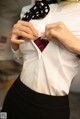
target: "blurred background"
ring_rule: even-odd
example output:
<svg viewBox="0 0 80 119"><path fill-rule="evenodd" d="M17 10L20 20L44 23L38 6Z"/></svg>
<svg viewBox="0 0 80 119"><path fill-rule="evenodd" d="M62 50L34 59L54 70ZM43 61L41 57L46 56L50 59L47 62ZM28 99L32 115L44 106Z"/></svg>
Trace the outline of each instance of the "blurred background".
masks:
<svg viewBox="0 0 80 119"><path fill-rule="evenodd" d="M35 1L33 0L1 0L0 3L0 110L1 110L3 103L5 97L8 90L16 79L17 77L20 73L22 67L19 63L15 62L12 51L11 52L10 42L9 38L11 30L13 26L17 21L19 18L20 20L20 14L23 6L25 6L30 4ZM70 119L80 119L80 68L79 66L79 71L77 75L75 77L73 81L70 89L70 93L69 97L70 103L71 115Z"/></svg>

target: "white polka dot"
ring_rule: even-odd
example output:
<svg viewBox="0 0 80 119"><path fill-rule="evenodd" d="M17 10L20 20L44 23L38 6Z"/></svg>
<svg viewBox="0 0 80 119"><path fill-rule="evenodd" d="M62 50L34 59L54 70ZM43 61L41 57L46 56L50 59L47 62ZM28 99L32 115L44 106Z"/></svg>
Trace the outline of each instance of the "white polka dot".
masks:
<svg viewBox="0 0 80 119"><path fill-rule="evenodd" d="M33 14L32 19L34 16Z"/></svg>
<svg viewBox="0 0 80 119"><path fill-rule="evenodd" d="M26 17L26 15L22 16L25 17Z"/></svg>
<svg viewBox="0 0 80 119"><path fill-rule="evenodd" d="M44 7L47 8L47 6Z"/></svg>
<svg viewBox="0 0 80 119"><path fill-rule="evenodd" d="M44 6L44 3L41 3L42 6Z"/></svg>
<svg viewBox="0 0 80 119"><path fill-rule="evenodd" d="M34 10L37 8L35 5Z"/></svg>
<svg viewBox="0 0 80 119"><path fill-rule="evenodd" d="M31 11L26 12L29 13Z"/></svg>
<svg viewBox="0 0 80 119"><path fill-rule="evenodd" d="M48 9L46 9L45 12L48 12Z"/></svg>
<svg viewBox="0 0 80 119"><path fill-rule="evenodd" d="M38 10L36 13L37 14L39 14Z"/></svg>
<svg viewBox="0 0 80 119"><path fill-rule="evenodd" d="M35 15L38 16L39 16L39 14Z"/></svg>
<svg viewBox="0 0 80 119"><path fill-rule="evenodd" d="M27 18L29 17L27 16L26 16Z"/></svg>
<svg viewBox="0 0 80 119"><path fill-rule="evenodd" d="M41 13L43 13L43 10L41 10Z"/></svg>

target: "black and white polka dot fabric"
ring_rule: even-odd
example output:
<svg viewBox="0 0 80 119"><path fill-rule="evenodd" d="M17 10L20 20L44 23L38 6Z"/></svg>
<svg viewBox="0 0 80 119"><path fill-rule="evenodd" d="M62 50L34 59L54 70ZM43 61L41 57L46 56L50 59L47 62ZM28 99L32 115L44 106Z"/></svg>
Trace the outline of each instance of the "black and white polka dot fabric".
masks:
<svg viewBox="0 0 80 119"><path fill-rule="evenodd" d="M29 11L25 13L22 19L22 20L26 21L30 21L32 19L37 19L44 18L48 13L50 9L47 1L43 0L38 0L40 1L37 0L35 4Z"/></svg>

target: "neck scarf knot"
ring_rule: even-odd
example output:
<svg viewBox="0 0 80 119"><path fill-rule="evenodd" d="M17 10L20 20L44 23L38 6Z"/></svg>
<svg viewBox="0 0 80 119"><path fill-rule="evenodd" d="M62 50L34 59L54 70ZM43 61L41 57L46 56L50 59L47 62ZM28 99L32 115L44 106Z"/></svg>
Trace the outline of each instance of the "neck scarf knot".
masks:
<svg viewBox="0 0 80 119"><path fill-rule="evenodd" d="M36 1L35 5L27 12L25 13L22 19L22 20L26 21L30 21L32 19L38 19L43 18L49 13L50 9L48 3L44 0L40 0L42 1Z"/></svg>
<svg viewBox="0 0 80 119"><path fill-rule="evenodd" d="M28 21L28 22L32 19L40 19L45 17L49 12L50 11L49 4L53 3L53 0L37 0L34 6L27 12L23 15L22 20L24 21ZM43 40L40 40L40 37L34 41L36 45L37 45L41 52L42 52L49 42L48 39L46 42L43 38ZM55 3L55 2L54 1L54 3Z"/></svg>

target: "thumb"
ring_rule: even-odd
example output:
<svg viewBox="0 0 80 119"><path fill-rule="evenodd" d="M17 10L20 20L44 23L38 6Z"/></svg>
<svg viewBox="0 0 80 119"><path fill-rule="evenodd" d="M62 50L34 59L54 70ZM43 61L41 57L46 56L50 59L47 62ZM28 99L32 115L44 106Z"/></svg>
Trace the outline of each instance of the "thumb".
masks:
<svg viewBox="0 0 80 119"><path fill-rule="evenodd" d="M24 40L20 38L20 39L14 35L13 37L12 35L11 42L11 43L20 44L25 42L25 40Z"/></svg>

